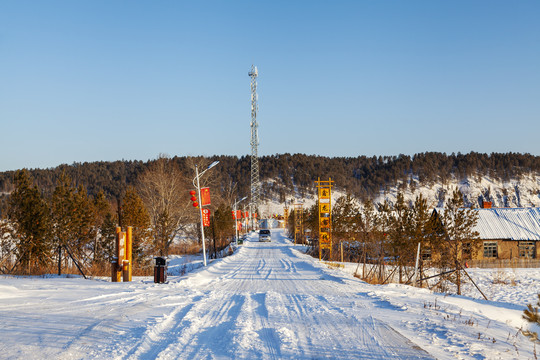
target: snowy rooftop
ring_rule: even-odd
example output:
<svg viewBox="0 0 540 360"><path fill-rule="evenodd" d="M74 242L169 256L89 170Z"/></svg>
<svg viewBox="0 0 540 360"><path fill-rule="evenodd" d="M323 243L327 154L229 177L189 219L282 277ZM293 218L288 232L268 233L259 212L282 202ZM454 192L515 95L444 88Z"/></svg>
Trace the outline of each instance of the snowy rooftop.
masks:
<svg viewBox="0 0 540 360"><path fill-rule="evenodd" d="M492 208L490 209L475 209L479 213L479 218L475 230L479 232L481 239L500 239L523 240L540 240L540 208Z"/></svg>

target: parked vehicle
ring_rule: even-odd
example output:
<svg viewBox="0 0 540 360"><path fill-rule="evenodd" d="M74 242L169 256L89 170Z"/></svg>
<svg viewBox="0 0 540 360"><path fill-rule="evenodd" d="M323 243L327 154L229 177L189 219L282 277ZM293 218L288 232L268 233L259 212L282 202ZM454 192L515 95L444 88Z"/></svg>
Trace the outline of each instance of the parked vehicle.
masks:
<svg viewBox="0 0 540 360"><path fill-rule="evenodd" d="M261 229L259 232L259 242L270 242L271 240L271 234L270 230L266 229Z"/></svg>

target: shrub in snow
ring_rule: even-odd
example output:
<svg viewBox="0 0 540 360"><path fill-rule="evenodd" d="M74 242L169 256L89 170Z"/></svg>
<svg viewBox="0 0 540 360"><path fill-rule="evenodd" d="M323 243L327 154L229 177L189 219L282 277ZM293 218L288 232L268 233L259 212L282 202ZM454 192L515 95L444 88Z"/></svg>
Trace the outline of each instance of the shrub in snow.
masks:
<svg viewBox="0 0 540 360"><path fill-rule="evenodd" d="M524 335L529 337L532 341L538 341L538 332L532 330L536 330L540 325L540 317L539 313L540 301L540 294L538 294L538 300L536 306L531 305L533 304L528 304L526 310L524 310L523 318L532 324L531 329L522 332Z"/></svg>

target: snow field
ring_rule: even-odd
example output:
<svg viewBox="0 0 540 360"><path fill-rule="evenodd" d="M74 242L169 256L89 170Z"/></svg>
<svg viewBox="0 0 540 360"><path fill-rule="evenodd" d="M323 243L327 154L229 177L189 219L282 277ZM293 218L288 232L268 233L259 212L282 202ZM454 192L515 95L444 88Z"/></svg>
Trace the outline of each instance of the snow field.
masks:
<svg viewBox="0 0 540 360"><path fill-rule="evenodd" d="M2 358L113 359L308 359L312 358L357 359L534 359L534 345L518 331L527 325L520 317L527 303L535 302L540 271L536 269L505 270L506 282L496 282L504 278L500 270L468 269L490 300L486 301L473 289L466 288L466 296L448 296L404 285L369 285L349 275L357 264L347 264L343 269L332 268L304 254L278 231L272 231L272 243L258 243L254 235L232 256L213 261L205 268L197 268L195 260L188 275L169 275L169 284L155 284L147 277L135 278L133 283L110 283L104 279L86 280L80 278L0 277L0 352Z"/></svg>

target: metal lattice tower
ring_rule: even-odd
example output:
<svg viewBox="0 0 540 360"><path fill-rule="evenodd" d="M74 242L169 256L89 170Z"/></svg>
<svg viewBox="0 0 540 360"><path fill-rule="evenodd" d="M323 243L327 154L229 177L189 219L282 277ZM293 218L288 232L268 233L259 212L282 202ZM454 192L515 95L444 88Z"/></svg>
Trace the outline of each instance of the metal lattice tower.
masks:
<svg viewBox="0 0 540 360"><path fill-rule="evenodd" d="M257 83L258 71L256 66L252 65L251 69L248 74L251 79L251 140L250 142L251 148L251 211L252 214L256 212L259 206L260 194L259 167L258 160L258 147L259 143L258 134L257 112L258 108L257 99Z"/></svg>

